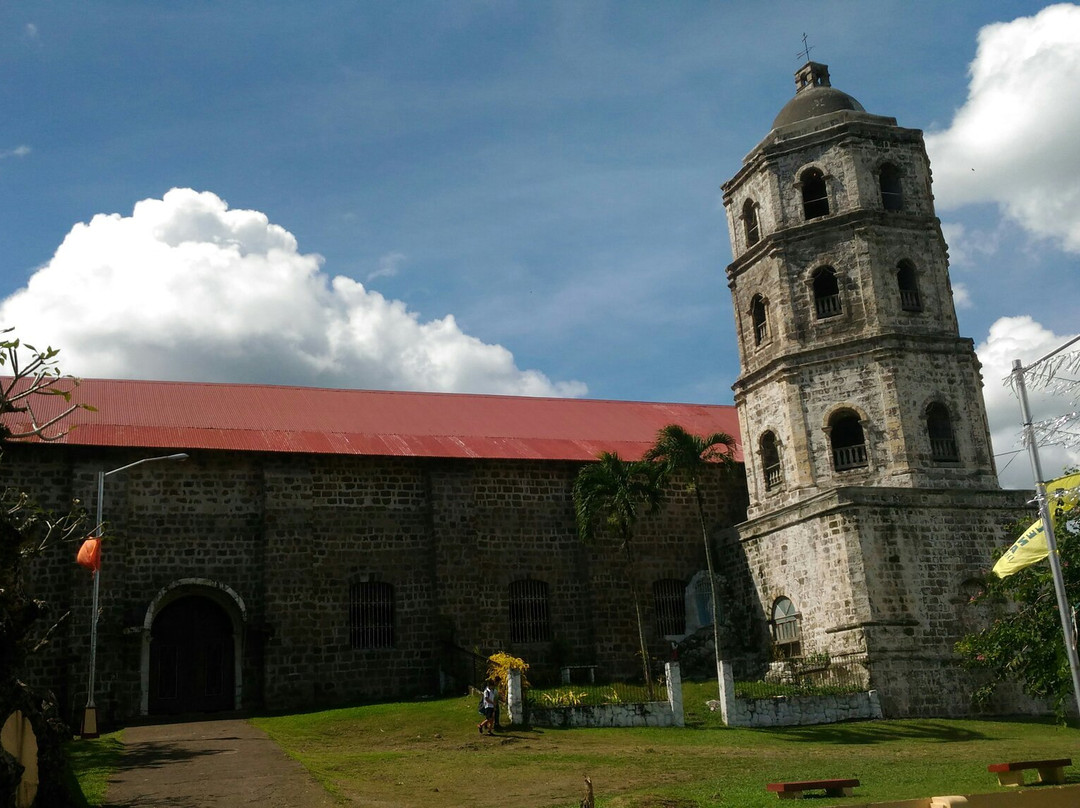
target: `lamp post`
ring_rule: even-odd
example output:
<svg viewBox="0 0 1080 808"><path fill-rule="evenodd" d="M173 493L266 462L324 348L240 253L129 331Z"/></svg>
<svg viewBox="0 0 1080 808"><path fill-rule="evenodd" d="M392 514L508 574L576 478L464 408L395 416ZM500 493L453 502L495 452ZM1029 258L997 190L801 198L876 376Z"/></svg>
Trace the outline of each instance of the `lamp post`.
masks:
<svg viewBox="0 0 1080 808"><path fill-rule="evenodd" d="M98 738L97 717L95 699L95 684L98 612L100 577L100 564L93 574L93 585L89 672L88 677L88 697L84 712L81 734L82 738ZM188 455L183 453L145 458L112 470L97 472L96 530L100 534L103 522L103 503L105 478L145 463L160 461L183 461L188 459Z"/></svg>

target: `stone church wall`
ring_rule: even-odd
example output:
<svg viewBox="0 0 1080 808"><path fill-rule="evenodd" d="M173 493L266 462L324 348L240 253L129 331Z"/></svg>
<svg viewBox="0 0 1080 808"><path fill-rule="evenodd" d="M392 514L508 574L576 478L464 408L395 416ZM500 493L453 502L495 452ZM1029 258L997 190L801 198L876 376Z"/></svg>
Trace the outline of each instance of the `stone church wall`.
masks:
<svg viewBox="0 0 1080 808"><path fill-rule="evenodd" d="M202 452L183 463L147 464L107 479L105 505L108 537L103 549L96 700L103 723L139 714L146 690L146 655L153 604L164 604L177 586L211 586L242 620L239 654L241 706L289 709L436 692L440 662L447 643L486 654L503 649L533 663L539 671L573 663L596 664L605 676L638 674L636 627L623 558L614 542L604 536L593 546L584 546L576 535L571 492L579 462L459 460ZM91 575L74 564L75 545L57 548L33 564L33 591L70 615L33 666L35 680L57 690L66 709L77 715L86 699ZM662 512L643 516L632 545L651 654L662 659L670 654L669 642L657 634L651 583L664 577L688 581L706 565L693 498L676 483ZM39 446L10 448L2 466L7 483L29 489L57 510L75 496L94 512L97 469L118 467L154 452ZM349 585L352 580L381 581L394 586L396 614L393 648L353 649L349 634ZM509 640L508 584L525 577L548 583L551 641L516 645ZM710 524L720 529L744 518L746 493L740 477L718 474L703 485Z"/></svg>

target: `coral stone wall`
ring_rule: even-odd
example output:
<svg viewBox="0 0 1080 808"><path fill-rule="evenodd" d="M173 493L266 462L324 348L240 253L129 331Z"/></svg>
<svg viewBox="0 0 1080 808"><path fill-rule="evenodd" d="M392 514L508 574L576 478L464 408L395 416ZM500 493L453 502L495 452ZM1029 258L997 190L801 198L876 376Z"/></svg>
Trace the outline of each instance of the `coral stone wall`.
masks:
<svg viewBox="0 0 1080 808"><path fill-rule="evenodd" d="M103 722L139 715L146 705L151 628L159 610L181 595L203 595L222 605L236 625L240 706L286 709L435 692L447 643L486 653L505 649L544 670L571 663L596 664L604 676L632 676L640 670L633 608L623 556L609 538L586 548L577 538L570 491L580 463L194 452L188 462L146 464L107 478L104 514L107 527L102 568L96 699ZM34 593L71 615L33 664L34 679L58 690L65 708L76 714L86 699L91 575L74 564L75 545L53 549L32 564ZM670 643L657 633L651 584L662 577L688 581L706 565L694 500L677 483L664 510L643 516L632 546L650 653L665 659ZM12 446L2 465L6 483L29 490L54 509L77 497L93 511L98 468L116 468L154 453L55 446ZM394 590L394 640L391 648L354 648L350 642L349 587L354 580L388 583ZM548 588L549 640L523 644L511 643L508 587L521 578L545 582ZM717 473L703 484L709 524L720 530L743 518L746 494L740 477Z"/></svg>

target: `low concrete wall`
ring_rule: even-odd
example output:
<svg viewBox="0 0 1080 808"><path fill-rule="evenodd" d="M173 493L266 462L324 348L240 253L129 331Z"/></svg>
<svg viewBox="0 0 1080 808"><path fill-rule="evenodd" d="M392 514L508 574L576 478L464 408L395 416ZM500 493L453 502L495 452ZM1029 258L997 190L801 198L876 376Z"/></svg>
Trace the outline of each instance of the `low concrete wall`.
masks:
<svg viewBox="0 0 1080 808"><path fill-rule="evenodd" d="M641 727L683 727L684 723L681 678L678 663L670 662L665 665L668 700L664 701L586 706L548 707L530 707L529 720L532 725L556 728ZM508 688L510 694L514 694L515 688L513 684ZM514 707L512 703L509 710L514 714Z"/></svg>
<svg viewBox="0 0 1080 808"><path fill-rule="evenodd" d="M883 718L877 691L868 692L834 696L807 696L752 699L734 698L728 708L728 726L771 727L808 725L834 723L850 720Z"/></svg>
<svg viewBox="0 0 1080 808"><path fill-rule="evenodd" d="M723 702L709 701L710 709L721 709L724 722L727 726L758 727L796 726L833 723L850 720L883 718L877 690L837 696L805 696L746 699L736 697L731 666L725 662L721 662L721 691Z"/></svg>

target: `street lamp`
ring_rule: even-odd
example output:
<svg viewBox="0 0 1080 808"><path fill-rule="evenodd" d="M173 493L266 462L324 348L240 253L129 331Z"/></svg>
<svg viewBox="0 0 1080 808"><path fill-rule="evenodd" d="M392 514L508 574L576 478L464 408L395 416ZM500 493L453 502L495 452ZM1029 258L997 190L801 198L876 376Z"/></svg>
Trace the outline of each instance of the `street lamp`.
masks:
<svg viewBox="0 0 1080 808"><path fill-rule="evenodd" d="M93 573L93 586L89 673L88 678L88 697L84 712L81 734L82 738L98 738L96 706L94 697L95 685L100 567L100 563ZM103 503L105 478L145 463L160 461L184 461L188 459L186 452L168 455L145 458L109 471L98 471L97 482L96 528L100 535L103 522Z"/></svg>

